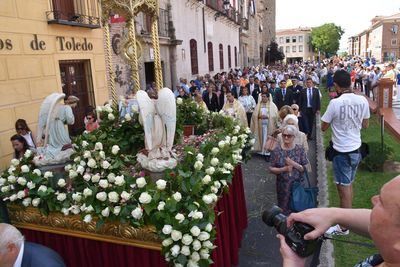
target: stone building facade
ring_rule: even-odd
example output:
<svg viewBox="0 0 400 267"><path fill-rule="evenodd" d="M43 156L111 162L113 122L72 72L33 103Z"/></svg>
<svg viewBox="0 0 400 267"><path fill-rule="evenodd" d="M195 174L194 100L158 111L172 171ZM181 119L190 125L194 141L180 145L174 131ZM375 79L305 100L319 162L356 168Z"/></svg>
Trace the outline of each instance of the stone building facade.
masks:
<svg viewBox="0 0 400 267"><path fill-rule="evenodd" d="M292 63L296 61L315 60L317 57L317 55L314 51L310 42L311 38L311 28L297 28L295 29L284 29L276 31L276 38L279 48L285 55L284 61L288 63Z"/></svg>
<svg viewBox="0 0 400 267"><path fill-rule="evenodd" d="M374 57L379 62L395 61L396 59L400 58L400 13L389 16L377 16L371 20L371 26L359 34L356 35L349 38L348 45L349 46L348 50L350 55L365 57Z"/></svg>
<svg viewBox="0 0 400 267"><path fill-rule="evenodd" d="M84 1L50 0L1 0L0 5L0 147L0 168L8 164L13 152L9 138L15 133L15 121L20 118L26 120L35 134L41 102L46 96L54 92L77 95L81 100L75 113L77 123L71 128L69 132L78 132L82 130L85 108L89 105L103 104L109 97L106 85L106 72L103 42L103 33L98 18L99 9L95 0Z"/></svg>

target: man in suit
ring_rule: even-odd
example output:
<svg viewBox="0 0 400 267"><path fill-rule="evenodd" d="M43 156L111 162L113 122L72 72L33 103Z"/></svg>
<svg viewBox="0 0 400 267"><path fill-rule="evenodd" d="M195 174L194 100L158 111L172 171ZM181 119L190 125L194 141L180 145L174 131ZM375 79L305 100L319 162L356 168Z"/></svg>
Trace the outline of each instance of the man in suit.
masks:
<svg viewBox="0 0 400 267"><path fill-rule="evenodd" d="M279 84L280 88L276 91L275 96L275 103L278 108L278 110L280 110L282 106L287 105L291 106L294 103L293 98L293 92L289 89L286 88L286 80L281 80Z"/></svg>
<svg viewBox="0 0 400 267"><path fill-rule="evenodd" d="M246 86L247 90L248 88L249 95L252 95L256 103L258 103L258 97L260 93L260 89L259 84L255 83L255 81L254 77L250 77L249 79L249 83Z"/></svg>
<svg viewBox="0 0 400 267"><path fill-rule="evenodd" d="M212 83L211 82L208 86L207 90L203 95L203 100L207 106L208 110L212 112L215 111L215 112L219 110L218 99L217 95L215 92L215 85Z"/></svg>
<svg viewBox="0 0 400 267"><path fill-rule="evenodd" d="M65 264L62 258L54 251L42 245L24 241L24 238L17 228L9 224L0 223L0 266L5 267L65 267Z"/></svg>
<svg viewBox="0 0 400 267"><path fill-rule="evenodd" d="M241 96L241 82L240 78L235 78L235 82L231 90L232 94L234 97L234 98L238 99L239 96Z"/></svg>
<svg viewBox="0 0 400 267"><path fill-rule="evenodd" d="M301 116L304 116L304 120L307 126L308 131L307 134L309 140L313 139L312 138L313 126L314 125L315 115L320 112L320 94L318 89L314 87L313 79L309 77L306 80L306 87L301 91L300 96L299 106L300 108Z"/></svg>
<svg viewBox="0 0 400 267"><path fill-rule="evenodd" d="M291 89L293 93L293 100L295 104L299 103L300 93L303 88L299 83L298 81L298 77L292 77L292 85L287 87L289 88L287 89Z"/></svg>

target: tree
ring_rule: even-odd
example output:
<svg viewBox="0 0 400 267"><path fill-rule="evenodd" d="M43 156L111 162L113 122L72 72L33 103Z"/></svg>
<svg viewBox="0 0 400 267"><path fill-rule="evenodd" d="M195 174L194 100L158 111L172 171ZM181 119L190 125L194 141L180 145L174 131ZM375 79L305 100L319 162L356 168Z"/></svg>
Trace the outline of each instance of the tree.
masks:
<svg viewBox="0 0 400 267"><path fill-rule="evenodd" d="M336 54L339 48L339 44L341 37L344 33L344 31L341 27L336 25L333 23L327 23L312 29L311 34L311 43L314 48L318 51L325 54L326 57Z"/></svg>
<svg viewBox="0 0 400 267"><path fill-rule="evenodd" d="M278 45L275 41L270 41L272 42L268 45L265 57L266 57L266 62L268 65L271 64L276 63L274 62L282 60L286 57L285 56L283 52L279 50Z"/></svg>

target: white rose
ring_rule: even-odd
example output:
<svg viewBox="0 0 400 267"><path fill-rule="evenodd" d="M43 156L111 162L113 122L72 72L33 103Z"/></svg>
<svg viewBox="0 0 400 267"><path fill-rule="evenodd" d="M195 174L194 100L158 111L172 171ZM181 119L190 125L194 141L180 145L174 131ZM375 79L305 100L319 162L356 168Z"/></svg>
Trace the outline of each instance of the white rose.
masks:
<svg viewBox="0 0 400 267"><path fill-rule="evenodd" d="M181 193L177 192L173 194L173 198L178 202L182 199L182 197Z"/></svg>
<svg viewBox="0 0 400 267"><path fill-rule="evenodd" d="M115 116L111 113L108 114L108 119L112 121L113 120L115 119Z"/></svg>
<svg viewBox="0 0 400 267"><path fill-rule="evenodd" d="M176 103L177 105L181 105L183 102L182 97L181 99L180 97L176 99Z"/></svg>
<svg viewBox="0 0 400 267"><path fill-rule="evenodd" d="M209 196L211 195L205 195L202 197L202 201L203 199L204 203L209 204L211 204L213 201L212 197Z"/></svg>
<svg viewBox="0 0 400 267"><path fill-rule="evenodd" d="M17 180L17 178L15 176L11 175L7 178L7 179L9 183L13 183L12 184L16 182Z"/></svg>
<svg viewBox="0 0 400 267"><path fill-rule="evenodd" d="M106 104L104 107L104 110L109 113L113 112L113 110L110 104ZM112 101L111 99L110 101Z"/></svg>
<svg viewBox="0 0 400 267"><path fill-rule="evenodd" d="M101 179L99 182L99 186L105 189L106 188L108 187L108 181L105 179Z"/></svg>
<svg viewBox="0 0 400 267"><path fill-rule="evenodd" d="M18 166L20 162L18 159L12 159L11 161L11 165L14 166Z"/></svg>
<svg viewBox="0 0 400 267"><path fill-rule="evenodd" d="M78 157L75 157L73 161L76 163L79 163L81 161L81 157L80 156L76 156Z"/></svg>
<svg viewBox="0 0 400 267"><path fill-rule="evenodd" d="M8 168L8 172L10 175L14 173L13 172L17 169L13 166L10 166L9 170Z"/></svg>
<svg viewBox="0 0 400 267"><path fill-rule="evenodd" d="M22 165L21 167L21 171L24 173L28 173L29 171L29 167L26 165Z"/></svg>
<svg viewBox="0 0 400 267"><path fill-rule="evenodd" d="M113 210L113 213L117 216L118 216L121 210L121 206L115 206Z"/></svg>
<svg viewBox="0 0 400 267"><path fill-rule="evenodd" d="M190 234L186 234L184 235L183 235L182 239L182 243L185 245L189 245L191 244L193 240L192 236L188 235Z"/></svg>
<svg viewBox="0 0 400 267"><path fill-rule="evenodd" d="M208 195L214 200L212 201L217 202L218 198L216 194L212 194Z"/></svg>
<svg viewBox="0 0 400 267"><path fill-rule="evenodd" d="M90 223L92 220L92 216L89 214L85 215L85 216L83 220L85 223Z"/></svg>
<svg viewBox="0 0 400 267"><path fill-rule="evenodd" d="M89 151L85 151L83 155L84 158L90 158L91 156L91 152Z"/></svg>
<svg viewBox="0 0 400 267"><path fill-rule="evenodd" d="M207 232L201 232L199 236L198 237L199 240L201 241L205 241L209 239L210 238L210 234Z"/></svg>
<svg viewBox="0 0 400 267"><path fill-rule="evenodd" d="M254 145L255 143L255 139L253 138L249 141L250 145Z"/></svg>
<svg viewBox="0 0 400 267"><path fill-rule="evenodd" d="M32 155L32 151L28 149L29 150L26 150L25 154L24 152L24 157L27 158L31 157Z"/></svg>
<svg viewBox="0 0 400 267"><path fill-rule="evenodd" d="M219 162L218 158L212 158L210 163L211 163L212 166L216 166L220 163Z"/></svg>
<svg viewBox="0 0 400 267"><path fill-rule="evenodd" d="M199 235L201 231L199 227L197 226L193 226L190 230L190 231L193 236L197 236Z"/></svg>
<svg viewBox="0 0 400 267"><path fill-rule="evenodd" d="M139 198L139 202L143 204L147 204L151 202L152 198L147 192L143 192L143 194L142 192Z"/></svg>
<svg viewBox="0 0 400 267"><path fill-rule="evenodd" d="M165 248L166 247L170 246L173 242L174 241L170 238L168 238L164 240L163 239L162 244Z"/></svg>
<svg viewBox="0 0 400 267"><path fill-rule="evenodd" d="M224 141L220 141L218 144L219 148L223 148L225 146L225 142Z"/></svg>
<svg viewBox="0 0 400 267"><path fill-rule="evenodd" d="M161 179L160 178L157 182L156 180L157 189L160 190L164 190L166 187L167 182L165 180Z"/></svg>
<svg viewBox="0 0 400 267"><path fill-rule="evenodd" d="M31 181L30 180L27 184L27 187L30 189L34 189L36 186L36 184Z"/></svg>
<svg viewBox="0 0 400 267"><path fill-rule="evenodd" d="M171 234L171 238L175 241L177 241L181 239L182 237L182 233L180 231L176 230L172 230Z"/></svg>
<svg viewBox="0 0 400 267"><path fill-rule="evenodd" d="M231 137L230 136L226 136L225 138L225 142L229 144L230 140L231 142Z"/></svg>
<svg viewBox="0 0 400 267"><path fill-rule="evenodd" d="M83 174L83 179L88 182L89 181L91 180L91 175L89 174L85 174L84 176Z"/></svg>
<svg viewBox="0 0 400 267"><path fill-rule="evenodd" d="M89 188L85 188L83 191L83 195L86 197L88 197L92 195L93 193L93 191Z"/></svg>
<svg viewBox="0 0 400 267"><path fill-rule="evenodd" d="M121 186L125 183L124 176L122 175L120 176L116 176L115 179L115 183L117 186Z"/></svg>
<svg viewBox="0 0 400 267"><path fill-rule="evenodd" d="M108 207L106 208L101 211L101 215L104 217L108 217L110 213L110 209Z"/></svg>
<svg viewBox="0 0 400 267"><path fill-rule="evenodd" d="M214 185L218 190L221 186L221 183L219 181L215 181L214 184Z"/></svg>
<svg viewBox="0 0 400 267"><path fill-rule="evenodd" d="M196 170L200 170L202 168L203 164L201 161L196 161L194 165L194 167Z"/></svg>
<svg viewBox="0 0 400 267"><path fill-rule="evenodd" d="M76 172L82 175L85 170L85 168L83 166L79 165Z"/></svg>
<svg viewBox="0 0 400 267"><path fill-rule="evenodd" d="M100 142L96 142L95 145L95 150L103 150L103 144Z"/></svg>
<svg viewBox="0 0 400 267"><path fill-rule="evenodd" d="M61 211L65 216L69 215L69 209L65 208L62 208Z"/></svg>
<svg viewBox="0 0 400 267"><path fill-rule="evenodd" d="M5 193L10 191L10 186L4 186L1 188L1 192Z"/></svg>
<svg viewBox="0 0 400 267"><path fill-rule="evenodd" d="M91 205L87 207L86 207L85 211L88 212L93 212L94 210L93 206Z"/></svg>
<svg viewBox="0 0 400 267"><path fill-rule="evenodd" d="M9 199L11 202L15 202L13 201L17 200L18 196L17 198L17 194L14 194L10 196Z"/></svg>
<svg viewBox="0 0 400 267"><path fill-rule="evenodd" d="M115 177L116 177L114 173L110 173L110 175L109 173L107 177L108 181L108 182L112 183L115 182Z"/></svg>
<svg viewBox="0 0 400 267"><path fill-rule="evenodd" d="M160 201L157 208L159 211L165 210L164 209L166 203L164 201Z"/></svg>
<svg viewBox="0 0 400 267"><path fill-rule="evenodd" d="M136 183L138 187L139 188L143 188L147 183L144 177L139 177L141 178L136 179Z"/></svg>
<svg viewBox="0 0 400 267"><path fill-rule="evenodd" d="M78 163L83 167L85 167L86 166L86 162L82 160Z"/></svg>
<svg viewBox="0 0 400 267"><path fill-rule="evenodd" d="M208 259L210 257L209 250L207 249L201 249L199 252L201 258L204 259Z"/></svg>
<svg viewBox="0 0 400 267"><path fill-rule="evenodd" d="M138 207L132 211L131 214L133 218L137 219L137 220L141 218L143 214L143 212L141 208L142 207Z"/></svg>
<svg viewBox="0 0 400 267"><path fill-rule="evenodd" d="M38 176L41 176L41 171L38 169L34 169L33 172L35 174Z"/></svg>
<svg viewBox="0 0 400 267"><path fill-rule="evenodd" d="M47 186L43 185L42 185L38 188L38 192L46 192L47 190Z"/></svg>
<svg viewBox="0 0 400 267"><path fill-rule="evenodd" d="M207 175L203 177L202 180L203 184L207 184L211 182L211 178L210 175Z"/></svg>
<svg viewBox="0 0 400 267"><path fill-rule="evenodd" d="M103 169L107 169L112 165L107 161L103 161L102 164Z"/></svg>
<svg viewBox="0 0 400 267"><path fill-rule="evenodd" d="M251 132L250 128L248 127L246 127L245 132L248 134L252 133Z"/></svg>
<svg viewBox="0 0 400 267"><path fill-rule="evenodd" d="M100 192L96 194L96 198L101 201L104 202L107 198L107 193L105 192Z"/></svg>
<svg viewBox="0 0 400 267"><path fill-rule="evenodd" d="M198 153L196 157L197 161L203 162L204 161L204 157L203 154L199 153L199 155Z"/></svg>
<svg viewBox="0 0 400 267"><path fill-rule="evenodd" d="M96 167L96 161L92 158L91 157L88 161L87 165L89 166L87 167L94 168Z"/></svg>
<svg viewBox="0 0 400 267"><path fill-rule="evenodd" d="M187 246L182 246L181 250L181 254L186 255L184 256L189 256L190 254L190 248Z"/></svg>
<svg viewBox="0 0 400 267"><path fill-rule="evenodd" d="M163 234L167 235L171 234L172 230L172 226L170 225L164 225L163 229L162 230Z"/></svg>
<svg viewBox="0 0 400 267"><path fill-rule="evenodd" d="M181 223L185 220L185 216L183 214L179 213L175 216L175 219L179 221L179 223Z"/></svg>
<svg viewBox="0 0 400 267"><path fill-rule="evenodd" d="M114 145L112 148L112 154L117 155L120 150L119 146L118 145Z"/></svg>
<svg viewBox="0 0 400 267"><path fill-rule="evenodd" d="M91 181L94 183L98 183L100 179L100 175L97 173L91 177Z"/></svg>
<svg viewBox="0 0 400 267"><path fill-rule="evenodd" d="M7 180L4 178L0 178L0 186L4 185Z"/></svg>
<svg viewBox="0 0 400 267"><path fill-rule="evenodd" d="M64 169L67 173L68 172L72 169L72 165L70 164L69 164L65 166Z"/></svg>
<svg viewBox="0 0 400 267"><path fill-rule="evenodd" d="M191 256L191 260L195 262L198 262L200 260L200 256L199 253L195 252L193 252Z"/></svg>
<svg viewBox="0 0 400 267"><path fill-rule="evenodd" d="M210 175L211 175L215 172L215 168L214 167L210 167L206 169L206 173Z"/></svg>
<svg viewBox="0 0 400 267"><path fill-rule="evenodd" d="M132 118L131 117L129 113L127 113L127 115L126 113L124 117L126 121L131 121Z"/></svg>
<svg viewBox="0 0 400 267"><path fill-rule="evenodd" d="M31 204L32 200L29 196L27 199L26 197L23 201L22 199L22 206L23 204L26 208L27 207Z"/></svg>
<svg viewBox="0 0 400 267"><path fill-rule="evenodd" d="M85 141L81 141L83 142L81 143L83 148L87 147L89 145L87 141L83 140Z"/></svg>
<svg viewBox="0 0 400 267"><path fill-rule="evenodd" d="M175 245L169 250L171 251L171 255L174 257L177 257L179 255L180 251L180 247L179 245Z"/></svg>
<svg viewBox="0 0 400 267"><path fill-rule="evenodd" d="M79 192L74 193L72 195L72 199L77 202L80 202L82 199L82 194Z"/></svg>
<svg viewBox="0 0 400 267"><path fill-rule="evenodd" d="M235 129L234 129L232 133L234 134L238 134L239 132L239 130Z"/></svg>
<svg viewBox="0 0 400 267"><path fill-rule="evenodd" d="M24 177L20 177L17 179L17 183L21 185L21 186L25 186L27 183L26 179Z"/></svg>
<svg viewBox="0 0 400 267"><path fill-rule="evenodd" d="M195 211L192 217L194 219L202 219L203 217L203 213L198 211L196 213Z"/></svg>
<svg viewBox="0 0 400 267"><path fill-rule="evenodd" d="M73 179L74 178L78 176L78 173L75 171L71 169L69 172L69 178Z"/></svg>
<svg viewBox="0 0 400 267"><path fill-rule="evenodd" d="M19 191L17 194L17 198L20 199L26 198L25 197L25 192L23 191Z"/></svg>
<svg viewBox="0 0 400 267"><path fill-rule="evenodd" d="M119 200L119 196L117 192L113 191L113 192L108 193L108 197L109 201L113 203L117 203Z"/></svg>
<svg viewBox="0 0 400 267"><path fill-rule="evenodd" d="M122 201L123 199L125 202L129 200L131 198L131 194L125 191L124 190L121 194Z"/></svg>
<svg viewBox="0 0 400 267"><path fill-rule="evenodd" d="M218 154L219 150L217 147L215 147L211 150L211 154L214 155Z"/></svg>
<svg viewBox="0 0 400 267"><path fill-rule="evenodd" d="M64 201L66 198L66 194L64 193L59 193L57 197L57 200L60 201Z"/></svg>
<svg viewBox="0 0 400 267"><path fill-rule="evenodd" d="M57 184L59 187L63 187L67 184L66 183L65 179L59 179L57 183Z"/></svg>
<svg viewBox="0 0 400 267"><path fill-rule="evenodd" d="M211 243L212 242L208 240L202 243L203 247L210 249L213 249L214 247L215 246Z"/></svg>
<svg viewBox="0 0 400 267"><path fill-rule="evenodd" d="M106 157L106 156L104 151L100 151L99 154L100 158L105 159Z"/></svg>
<svg viewBox="0 0 400 267"><path fill-rule="evenodd" d="M36 207L40 204L41 201L40 198L36 198L32 200L32 204L35 208Z"/></svg>
<svg viewBox="0 0 400 267"><path fill-rule="evenodd" d="M215 193L214 194L218 193L218 188L214 187L216 186L211 186L210 190L211 188L211 192Z"/></svg>
<svg viewBox="0 0 400 267"><path fill-rule="evenodd" d="M133 113L137 113L139 110L138 105L132 105L131 108L131 110Z"/></svg>
<svg viewBox="0 0 400 267"><path fill-rule="evenodd" d="M208 223L205 228L205 229L207 232L211 232L212 230L212 224L210 223Z"/></svg>
<svg viewBox="0 0 400 267"><path fill-rule="evenodd" d="M200 241L196 240L194 240L192 244L193 249L196 251L200 250L202 246L201 245Z"/></svg>

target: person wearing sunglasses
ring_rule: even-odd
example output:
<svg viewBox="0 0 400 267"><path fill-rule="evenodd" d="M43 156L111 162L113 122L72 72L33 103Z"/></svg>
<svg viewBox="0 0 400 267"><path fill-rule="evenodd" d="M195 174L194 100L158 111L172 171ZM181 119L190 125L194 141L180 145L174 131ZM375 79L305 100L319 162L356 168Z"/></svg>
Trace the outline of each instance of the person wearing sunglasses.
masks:
<svg viewBox="0 0 400 267"><path fill-rule="evenodd" d="M303 147L295 143L295 137L298 133L297 127L293 125L287 125L282 128L282 137L283 141L272 151L270 160L271 164L269 168L270 172L277 176L276 180L277 202L278 206L282 209L284 214L287 215L293 212L290 207L291 188L294 181L300 182L307 165L308 161L305 151Z"/></svg>
<svg viewBox="0 0 400 267"><path fill-rule="evenodd" d="M99 124L95 112L91 111L93 112L88 112L86 116L86 121L85 128L88 133L89 133L99 128Z"/></svg>
<svg viewBox="0 0 400 267"><path fill-rule="evenodd" d="M15 123L15 129L17 134L23 137L26 141L29 147L29 149L34 151L36 149L36 145L34 141L35 139L35 138L32 132L28 126L26 121L23 119L18 119Z"/></svg>

